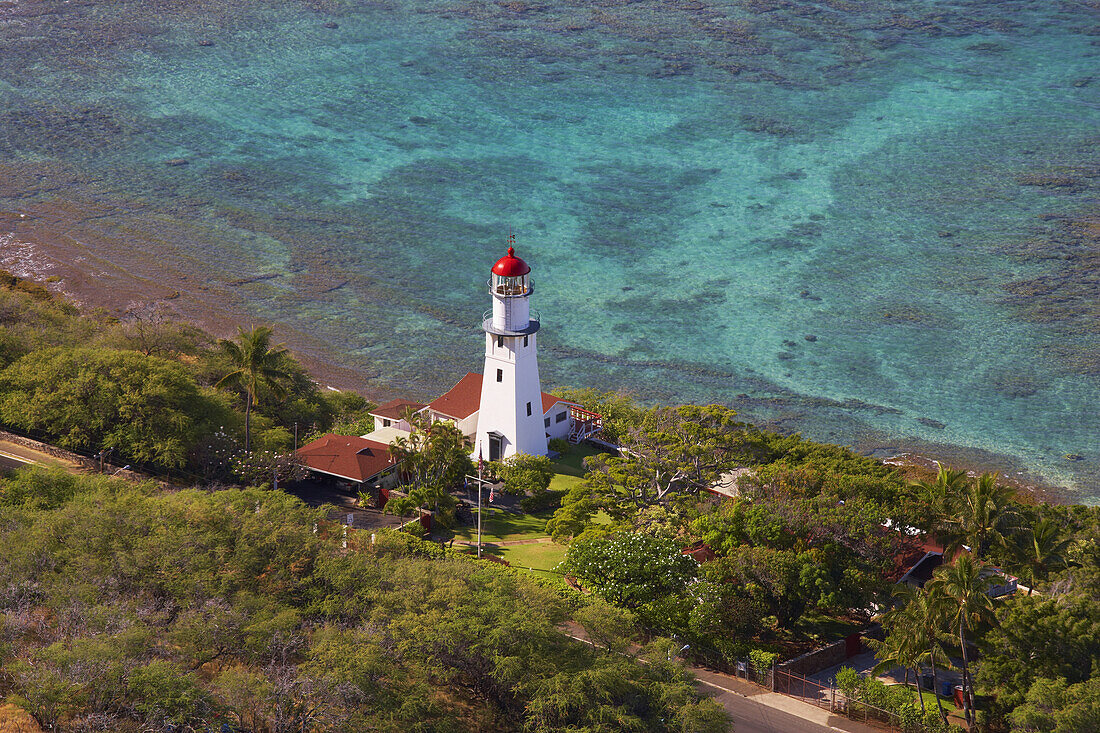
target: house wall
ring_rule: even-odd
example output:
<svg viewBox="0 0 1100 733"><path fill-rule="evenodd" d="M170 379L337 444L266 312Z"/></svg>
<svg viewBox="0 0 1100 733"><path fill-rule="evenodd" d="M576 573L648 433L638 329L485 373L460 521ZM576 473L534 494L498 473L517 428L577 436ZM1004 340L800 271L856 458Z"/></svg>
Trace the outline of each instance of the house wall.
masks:
<svg viewBox="0 0 1100 733"><path fill-rule="evenodd" d="M385 427L390 427L407 432L411 432L411 425L407 420L401 419L388 419L390 424L387 426L385 423L387 419L376 416L374 418L375 430L379 430Z"/></svg>
<svg viewBox="0 0 1100 733"><path fill-rule="evenodd" d="M573 422L569 411L569 406L564 403L556 403L549 411L544 414L544 429L545 433L549 434L549 439L567 439L569 435ZM560 422L557 421L557 416L562 413L565 413L565 419ZM550 421L549 427L545 427L545 421L548 417Z"/></svg>

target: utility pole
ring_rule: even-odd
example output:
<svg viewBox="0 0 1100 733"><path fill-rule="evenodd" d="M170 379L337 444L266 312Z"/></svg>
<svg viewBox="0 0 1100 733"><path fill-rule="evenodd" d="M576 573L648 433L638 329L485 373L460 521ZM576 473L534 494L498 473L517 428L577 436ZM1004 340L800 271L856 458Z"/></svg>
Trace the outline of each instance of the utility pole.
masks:
<svg viewBox="0 0 1100 733"><path fill-rule="evenodd" d="M477 546L477 557L481 560L482 554L482 477L483 462L479 453L477 490L478 494L478 523Z"/></svg>

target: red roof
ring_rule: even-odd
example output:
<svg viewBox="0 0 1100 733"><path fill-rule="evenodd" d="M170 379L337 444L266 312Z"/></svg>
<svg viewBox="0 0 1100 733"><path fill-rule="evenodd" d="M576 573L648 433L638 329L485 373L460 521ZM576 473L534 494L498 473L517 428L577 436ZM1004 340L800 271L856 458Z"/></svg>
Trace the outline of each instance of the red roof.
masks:
<svg viewBox="0 0 1100 733"><path fill-rule="evenodd" d="M515 256L513 247L509 247L506 255L497 261L491 271L498 276L509 277L515 277L528 274L531 270L530 266L523 260Z"/></svg>
<svg viewBox="0 0 1100 733"><path fill-rule="evenodd" d="M467 373L459 382L446 393L429 403L429 408L434 412L459 420L466 418L479 410L482 381L482 374Z"/></svg>
<svg viewBox="0 0 1100 733"><path fill-rule="evenodd" d="M373 416L397 420L404 419L406 411L411 409L415 413L426 406L424 404L404 399L394 399L372 410L369 414Z"/></svg>
<svg viewBox="0 0 1100 733"><path fill-rule="evenodd" d="M297 454L302 463L313 470L358 482L367 481L392 465L390 460L389 447L385 444L355 436L336 435L330 433L298 449Z"/></svg>
<svg viewBox="0 0 1100 733"><path fill-rule="evenodd" d="M570 405L577 404L548 393L541 392L542 408L544 414L560 402Z"/></svg>
<svg viewBox="0 0 1100 733"><path fill-rule="evenodd" d="M429 404L429 408L434 412L459 420L466 418L479 410L483 375L475 373L468 373L450 390ZM560 402L571 405L576 404L542 391L541 396L542 411L543 415Z"/></svg>

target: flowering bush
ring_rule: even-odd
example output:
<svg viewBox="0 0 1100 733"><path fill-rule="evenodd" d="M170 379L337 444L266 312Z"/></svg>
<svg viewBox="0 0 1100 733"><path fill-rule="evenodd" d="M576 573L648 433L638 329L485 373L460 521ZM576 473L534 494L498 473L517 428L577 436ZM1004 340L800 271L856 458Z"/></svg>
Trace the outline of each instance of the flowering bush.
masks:
<svg viewBox="0 0 1100 733"><path fill-rule="evenodd" d="M563 564L563 571L574 576L605 599L621 607L633 609L665 597L682 593L691 579L695 576L696 564L694 560L683 555L678 544L674 541L641 534L623 532L610 535L581 535L570 546Z"/></svg>
<svg viewBox="0 0 1100 733"><path fill-rule="evenodd" d="M275 478L280 482L301 480L307 475L307 471L293 452L282 453L271 451L257 451L251 452L239 451L229 456L229 464L233 475L246 485L263 485L272 484Z"/></svg>

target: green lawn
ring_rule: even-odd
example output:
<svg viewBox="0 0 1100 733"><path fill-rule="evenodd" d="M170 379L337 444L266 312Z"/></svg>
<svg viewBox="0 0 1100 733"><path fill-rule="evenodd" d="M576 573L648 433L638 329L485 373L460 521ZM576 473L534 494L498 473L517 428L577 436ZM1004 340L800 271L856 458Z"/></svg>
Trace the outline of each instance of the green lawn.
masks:
<svg viewBox="0 0 1100 733"><path fill-rule="evenodd" d="M545 537L549 535L545 531L546 523L552 515L552 511L532 515L508 513L498 509L486 507L482 523L482 541L487 542ZM477 536L477 529L475 525L456 527L454 531L454 538L474 541Z"/></svg>
<svg viewBox="0 0 1100 733"><path fill-rule="evenodd" d="M585 470L583 466L583 459L589 456L596 455L604 451L585 444L570 446L570 450L552 463L553 469L560 474L566 474L579 477L583 477Z"/></svg>
<svg viewBox="0 0 1100 733"><path fill-rule="evenodd" d="M554 491L567 491L577 484L583 481L583 478L578 476L564 473L555 473L549 486L549 490Z"/></svg>
<svg viewBox="0 0 1100 733"><path fill-rule="evenodd" d="M566 546L551 543L539 543L535 544L515 545L489 548L492 553L506 560L513 565L548 571L554 569L564 558L566 551Z"/></svg>

